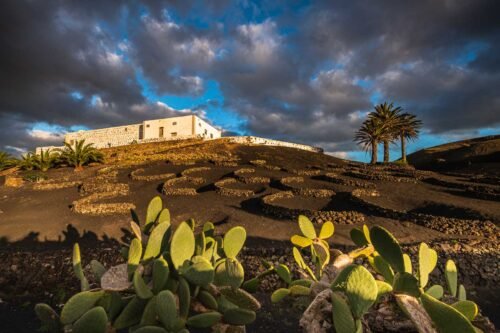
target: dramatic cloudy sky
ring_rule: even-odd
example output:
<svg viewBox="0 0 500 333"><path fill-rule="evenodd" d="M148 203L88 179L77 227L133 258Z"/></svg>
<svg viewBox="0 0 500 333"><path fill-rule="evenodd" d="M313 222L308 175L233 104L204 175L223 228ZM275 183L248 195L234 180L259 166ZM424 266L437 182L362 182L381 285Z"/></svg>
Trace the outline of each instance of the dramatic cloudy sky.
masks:
<svg viewBox="0 0 500 333"><path fill-rule="evenodd" d="M420 117L426 125L421 139L409 147L413 150L451 140L500 133L500 1L493 0L273 1L254 2L243 0L186 1L124 0L105 1L23 0L1 0L0 8L0 149L18 152L40 145L58 144L66 131L131 123L179 114L198 113L230 133L250 134L318 145L337 155L358 159L367 158L352 141L353 133L376 102L392 101Z"/></svg>

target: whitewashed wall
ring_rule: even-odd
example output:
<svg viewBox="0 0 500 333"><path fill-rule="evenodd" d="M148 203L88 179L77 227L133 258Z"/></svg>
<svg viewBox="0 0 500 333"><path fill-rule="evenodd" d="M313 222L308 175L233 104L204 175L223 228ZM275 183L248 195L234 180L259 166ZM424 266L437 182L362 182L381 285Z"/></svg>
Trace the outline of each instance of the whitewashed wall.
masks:
<svg viewBox="0 0 500 333"><path fill-rule="evenodd" d="M226 137L230 142L242 144L252 144L259 145L276 146L294 148L314 152L323 152L322 148L315 147L307 145L288 142L258 137L252 136L237 136L233 137Z"/></svg>

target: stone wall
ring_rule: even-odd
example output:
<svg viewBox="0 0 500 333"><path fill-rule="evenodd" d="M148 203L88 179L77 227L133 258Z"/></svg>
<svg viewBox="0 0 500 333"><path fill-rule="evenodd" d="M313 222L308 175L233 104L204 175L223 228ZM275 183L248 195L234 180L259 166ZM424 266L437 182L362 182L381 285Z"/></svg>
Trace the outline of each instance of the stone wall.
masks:
<svg viewBox="0 0 500 333"><path fill-rule="evenodd" d="M258 137L252 136L236 136L232 137L227 137L228 141L233 143L261 145L274 146L286 147L304 150L314 152L323 152L322 148L315 147L307 145L288 142Z"/></svg>
<svg viewBox="0 0 500 333"><path fill-rule="evenodd" d="M65 138L65 142L72 144L78 140L84 139L86 143L92 143L97 148L105 148L126 145L139 141L139 132L140 124L135 124L131 125L92 130L75 132L66 134Z"/></svg>

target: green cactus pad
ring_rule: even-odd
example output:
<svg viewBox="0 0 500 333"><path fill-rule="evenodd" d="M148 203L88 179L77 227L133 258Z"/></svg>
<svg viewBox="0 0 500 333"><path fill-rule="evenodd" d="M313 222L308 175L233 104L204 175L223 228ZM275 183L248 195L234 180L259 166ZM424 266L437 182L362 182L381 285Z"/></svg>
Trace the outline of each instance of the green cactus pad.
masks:
<svg viewBox="0 0 500 333"><path fill-rule="evenodd" d="M394 279L393 288L395 293L402 293L416 297L419 297L421 293L420 289L418 285L418 279L409 273L403 272L401 273L396 273Z"/></svg>
<svg viewBox="0 0 500 333"><path fill-rule="evenodd" d="M428 282L428 278L429 274L433 271L436 266L438 257L436 251L432 249L425 243L421 243L419 247L418 257L419 259L419 275L420 287L424 288Z"/></svg>
<svg viewBox="0 0 500 333"><path fill-rule="evenodd" d="M331 294L332 310L332 317L334 326L336 332L341 333L356 333L356 327L355 322L350 310L349 306L345 300L340 293L336 292Z"/></svg>
<svg viewBox="0 0 500 333"><path fill-rule="evenodd" d="M425 293L422 293L420 298L424 308L429 315L439 332L468 333L475 333L475 329L467 318L457 310Z"/></svg>
<svg viewBox="0 0 500 333"><path fill-rule="evenodd" d="M47 332L60 332L61 330L60 320L58 314L47 304L40 303L36 304L34 309L36 314L38 318L41 322L41 330Z"/></svg>
<svg viewBox="0 0 500 333"><path fill-rule="evenodd" d="M201 257L204 253L206 248L206 238L204 233L202 232L195 236L195 255L200 255Z"/></svg>
<svg viewBox="0 0 500 333"><path fill-rule="evenodd" d="M146 218L144 226L144 230L148 231L148 225L154 223L162 210L163 205L162 200L160 196L156 196L150 201L148 205Z"/></svg>
<svg viewBox="0 0 500 333"><path fill-rule="evenodd" d="M214 269L211 263L205 258L201 256L196 256L192 258L192 263L186 269L182 271L182 275L190 282L198 286L206 286L214 280Z"/></svg>
<svg viewBox="0 0 500 333"><path fill-rule="evenodd" d="M298 235L293 235L291 238L291 240L292 244L301 248L303 248L311 245L312 244L312 240L308 238Z"/></svg>
<svg viewBox="0 0 500 333"><path fill-rule="evenodd" d="M364 233L361 229L357 228L352 228L350 232L350 237L353 242L358 246L363 247L363 246L367 246L369 243L366 238Z"/></svg>
<svg viewBox="0 0 500 333"><path fill-rule="evenodd" d="M149 287L146 284L139 270L136 270L133 276L133 283L135 291L138 297L142 299L148 299L154 296L153 295L153 294Z"/></svg>
<svg viewBox="0 0 500 333"><path fill-rule="evenodd" d="M351 306L352 312L355 318L358 319L368 310L375 301L377 297L377 293L378 289L375 280L370 272L362 266L355 266L350 272L346 280L346 284L345 293Z"/></svg>
<svg viewBox="0 0 500 333"><path fill-rule="evenodd" d="M164 256L160 256L159 258L154 260L153 265L153 291L155 294L162 290L164 287L169 276L170 270L169 272L169 267L167 261L162 257Z"/></svg>
<svg viewBox="0 0 500 333"><path fill-rule="evenodd" d="M293 255L296 262L299 267L300 268L306 271L311 277L314 281L317 281L317 278L309 267L305 262L299 250L295 247L293 247Z"/></svg>
<svg viewBox="0 0 500 333"><path fill-rule="evenodd" d="M390 292L393 290L392 286L384 281L376 280L377 288L377 299L381 296Z"/></svg>
<svg viewBox="0 0 500 333"><path fill-rule="evenodd" d="M217 323L221 320L222 316L223 315L218 312L214 311L212 312L208 312L192 316L192 317L188 318L187 323L186 321L187 326L197 328L207 328L211 327Z"/></svg>
<svg viewBox="0 0 500 333"><path fill-rule="evenodd" d="M211 222L205 222L203 226L203 230L202 230L206 237L213 237L215 232L215 225Z"/></svg>
<svg viewBox="0 0 500 333"><path fill-rule="evenodd" d="M71 297L64 306L61 313L61 323L65 325L72 323L79 318L96 304L99 299L104 295L104 291L86 291L75 294Z"/></svg>
<svg viewBox="0 0 500 333"><path fill-rule="evenodd" d="M379 255L375 255L373 256L368 258L368 260L371 265L375 270L376 271L384 277L385 281L389 283L390 284L392 284L394 279L394 273L390 265Z"/></svg>
<svg viewBox="0 0 500 333"><path fill-rule="evenodd" d="M458 290L457 298L461 301L465 301L467 298L466 294L466 290L464 286L461 284L460 283Z"/></svg>
<svg viewBox="0 0 500 333"><path fill-rule="evenodd" d="M160 321L168 331L172 331L177 324L178 315L177 314L176 302L174 294L168 290L164 290L159 293L156 297L157 297L156 303L158 316Z"/></svg>
<svg viewBox="0 0 500 333"><path fill-rule="evenodd" d="M454 308L464 315L467 319L471 321L474 320L478 313L478 307L475 302L465 300L463 301L459 301L451 305Z"/></svg>
<svg viewBox="0 0 500 333"><path fill-rule="evenodd" d="M330 254L329 247L322 242L318 242L314 241L313 244L314 251L318 261L320 269L322 270L329 263L330 259Z"/></svg>
<svg viewBox="0 0 500 333"><path fill-rule="evenodd" d="M289 286L290 294L293 296L306 296L310 295L311 291L312 290L308 287L300 285Z"/></svg>
<svg viewBox="0 0 500 333"><path fill-rule="evenodd" d="M170 212L169 210L165 208L160 213L158 217L158 223L166 223L170 224L171 222Z"/></svg>
<svg viewBox="0 0 500 333"><path fill-rule="evenodd" d="M95 307L83 314L81 318L76 321L72 328L72 333L86 333L90 332L95 333L106 333L108 320L107 315L103 307Z"/></svg>
<svg viewBox="0 0 500 333"><path fill-rule="evenodd" d="M404 272L405 268L403 254L398 242L394 236L388 231L384 228L379 226L375 226L370 230L370 235L371 241L376 250L389 265L397 272Z"/></svg>
<svg viewBox="0 0 500 333"><path fill-rule="evenodd" d="M225 234L223 243L224 245L224 252L227 258L232 258L232 259L236 258L239 253L243 247L246 240L246 230L242 227L237 226L231 229Z"/></svg>
<svg viewBox="0 0 500 333"><path fill-rule="evenodd" d="M241 308L254 311L258 311L261 307L260 302L254 297L250 294L244 290L240 289L234 289L230 287L226 287L222 286L223 287L219 287L219 292L226 297L226 299Z"/></svg>
<svg viewBox="0 0 500 333"><path fill-rule="evenodd" d="M256 313L253 311L245 309L237 308L233 308L226 311L225 311L223 316L224 322L233 325L246 325L252 323L256 318Z"/></svg>
<svg viewBox="0 0 500 333"><path fill-rule="evenodd" d="M93 273L97 281L100 281L102 277L106 271L106 269L100 262L96 260L93 260L90 262L90 266Z"/></svg>
<svg viewBox="0 0 500 333"><path fill-rule="evenodd" d="M168 229L169 229L170 225L166 223L162 223L157 225L152 231L148 240L146 248L144 252L143 260L146 260L157 257L160 254L162 245L163 238Z"/></svg>
<svg viewBox="0 0 500 333"><path fill-rule="evenodd" d="M167 333L167 332L164 328L155 326L143 326L134 331L134 333Z"/></svg>
<svg viewBox="0 0 500 333"><path fill-rule="evenodd" d="M246 281L242 284L241 288L249 292L254 293L256 292L260 284L260 280L259 277L256 277Z"/></svg>
<svg viewBox="0 0 500 333"><path fill-rule="evenodd" d="M128 262L127 260L128 267L127 269L129 274L133 274L138 266L141 259L142 253L142 245L141 241L137 238L134 238L131 243L130 246L128 253Z"/></svg>
<svg viewBox="0 0 500 333"><path fill-rule="evenodd" d="M74 271L75 274L78 279L81 280L85 278L84 275L81 262L81 258L79 244L75 243L73 247L72 259L72 263Z"/></svg>
<svg viewBox="0 0 500 333"><path fill-rule="evenodd" d="M142 326L146 326L155 325L158 323L157 318L156 295L150 299L149 300L142 314L141 320L140 321L140 325Z"/></svg>
<svg viewBox="0 0 500 333"><path fill-rule="evenodd" d="M333 236L334 232L334 225L332 222L328 221L324 223L323 223L318 237L321 239L327 239Z"/></svg>
<svg viewBox="0 0 500 333"><path fill-rule="evenodd" d="M216 267L214 281L216 285L221 286L230 286L234 288L239 288L244 280L244 270L240 262L233 259L227 258L221 263Z"/></svg>
<svg viewBox="0 0 500 333"><path fill-rule="evenodd" d="M448 289L450 293L453 297L456 297L457 293L457 284L458 274L456 266L453 260L449 260L446 262L445 269L445 275L448 288Z"/></svg>
<svg viewBox="0 0 500 333"><path fill-rule="evenodd" d="M271 296L271 300L273 303L277 303L279 302L287 296L290 295L290 290L287 288L279 288L273 292Z"/></svg>
<svg viewBox="0 0 500 333"><path fill-rule="evenodd" d="M207 291L201 290L198 295L198 300L206 307L211 310L216 310L218 309L218 305L216 299Z"/></svg>
<svg viewBox="0 0 500 333"><path fill-rule="evenodd" d="M195 237L193 231L187 222L182 222L175 231L172 238L171 243L170 252L173 264L175 269L179 270L185 262L190 260L193 255L195 251Z"/></svg>
<svg viewBox="0 0 500 333"><path fill-rule="evenodd" d="M282 264L279 264L279 265L275 267L275 271L280 278L286 283L289 284L291 281L291 274L289 269L286 265Z"/></svg>
<svg viewBox="0 0 500 333"><path fill-rule="evenodd" d="M188 315L191 300L191 296L190 287L185 278L179 277L178 297L179 301L179 314L181 318L186 319Z"/></svg>
<svg viewBox="0 0 500 333"><path fill-rule="evenodd" d="M363 225L362 230L365 236L365 239L369 242L367 243L372 244L371 236L370 234L370 230L367 225Z"/></svg>
<svg viewBox="0 0 500 333"><path fill-rule="evenodd" d="M409 255L405 253L403 255L405 270L406 273L408 273L412 274L413 271L411 259Z"/></svg>
<svg viewBox="0 0 500 333"><path fill-rule="evenodd" d="M440 299L442 298L444 294L444 290L442 286L440 285L434 285L427 289L426 293L431 296L439 300Z"/></svg>
<svg viewBox="0 0 500 333"><path fill-rule="evenodd" d="M147 303L147 301L134 296L127 304L123 310L117 318L113 324L113 327L117 330L128 328L135 325L139 323L141 319L143 311Z"/></svg>
<svg viewBox="0 0 500 333"><path fill-rule="evenodd" d="M299 215L298 220L299 227L303 235L308 238L312 240L317 238L317 236L313 223L307 217L303 215Z"/></svg>

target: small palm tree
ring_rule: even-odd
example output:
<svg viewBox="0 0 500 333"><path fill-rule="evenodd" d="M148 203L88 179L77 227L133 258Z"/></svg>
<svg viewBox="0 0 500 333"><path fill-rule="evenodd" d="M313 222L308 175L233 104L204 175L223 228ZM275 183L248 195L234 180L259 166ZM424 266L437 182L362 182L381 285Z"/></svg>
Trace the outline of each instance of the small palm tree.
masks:
<svg viewBox="0 0 500 333"><path fill-rule="evenodd" d="M0 151L0 171L16 165L17 160L13 158L10 154L6 152Z"/></svg>
<svg viewBox="0 0 500 333"><path fill-rule="evenodd" d="M59 153L51 151L50 149L45 150L44 152L43 148L40 153L41 154L37 154L34 156L35 162L35 168L40 170L44 172L51 168L55 166L57 162L59 157Z"/></svg>
<svg viewBox="0 0 500 333"><path fill-rule="evenodd" d="M388 163L390 158L389 155L389 144L397 138L397 128L399 121L399 116L402 111L402 107L394 107L393 103L388 104L387 102L383 102L385 103L375 106L375 111L370 113L369 117L378 119L380 126L383 126L384 130L384 139L382 139L383 144L384 148L384 163Z"/></svg>
<svg viewBox="0 0 500 333"><path fill-rule="evenodd" d="M403 163L407 163L406 156L406 140L412 141L418 138L422 124L422 123L415 115L404 113L399 116L397 128L397 132L400 139L401 147L401 156L402 154L401 160Z"/></svg>
<svg viewBox="0 0 500 333"><path fill-rule="evenodd" d="M75 171L79 171L83 169L83 166L88 164L92 162L97 162L102 163L104 158L103 154L94 147L92 143L88 144L85 144L85 140L79 140L81 141L76 141L74 145L68 143L64 143L65 147L64 149L60 150L61 154L61 159L69 165L74 167Z"/></svg>
<svg viewBox="0 0 500 333"><path fill-rule="evenodd" d="M363 146L366 151L371 150L371 164L376 164L378 159L378 153L377 151L379 142L385 140L387 131L384 126L378 118L369 118L365 120L359 130L356 132L354 140L359 144Z"/></svg>
<svg viewBox="0 0 500 333"><path fill-rule="evenodd" d="M35 154L31 152L28 152L23 155L22 155L20 160L18 164L23 170L27 170L29 171L33 170L37 168L37 159Z"/></svg>

